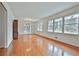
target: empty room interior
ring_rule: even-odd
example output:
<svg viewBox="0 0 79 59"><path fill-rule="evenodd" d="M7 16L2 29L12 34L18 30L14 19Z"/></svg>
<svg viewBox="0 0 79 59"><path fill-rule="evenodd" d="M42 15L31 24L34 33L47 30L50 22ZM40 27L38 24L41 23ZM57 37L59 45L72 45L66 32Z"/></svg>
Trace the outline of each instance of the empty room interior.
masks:
<svg viewBox="0 0 79 59"><path fill-rule="evenodd" d="M79 3L77 2L0 2L0 56L79 56Z"/></svg>

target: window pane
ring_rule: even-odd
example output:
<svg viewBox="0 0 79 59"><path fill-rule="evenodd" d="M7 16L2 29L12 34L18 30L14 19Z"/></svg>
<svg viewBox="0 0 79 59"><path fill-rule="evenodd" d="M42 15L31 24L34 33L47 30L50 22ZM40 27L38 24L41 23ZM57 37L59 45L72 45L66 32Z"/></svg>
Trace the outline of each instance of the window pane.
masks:
<svg viewBox="0 0 79 59"><path fill-rule="evenodd" d="M71 24L69 25L65 25L64 32L66 33L77 34L78 34L78 24Z"/></svg>
<svg viewBox="0 0 79 59"><path fill-rule="evenodd" d="M64 33L77 34L78 34L78 14L74 14L76 15L72 15L67 17L65 17L64 21L65 19L64 24Z"/></svg>
<svg viewBox="0 0 79 59"><path fill-rule="evenodd" d="M40 25L40 31L42 31L43 24L41 22Z"/></svg>
<svg viewBox="0 0 79 59"><path fill-rule="evenodd" d="M39 31L39 24L37 24L37 31Z"/></svg>
<svg viewBox="0 0 79 59"><path fill-rule="evenodd" d="M43 29L43 23L39 23L38 25L37 23L37 31L42 31Z"/></svg>
<svg viewBox="0 0 79 59"><path fill-rule="evenodd" d="M30 33L31 31L31 24L27 24L29 23L25 24L24 25L24 33Z"/></svg>
<svg viewBox="0 0 79 59"><path fill-rule="evenodd" d="M62 26L63 22L62 24L62 18L58 18L60 19L55 19L54 24L54 32L60 32L61 34L62 30Z"/></svg>
<svg viewBox="0 0 79 59"><path fill-rule="evenodd" d="M74 15L73 15L66 17L65 18L65 24L67 24L78 23L78 14Z"/></svg>
<svg viewBox="0 0 79 59"><path fill-rule="evenodd" d="M48 30L49 32L53 32L53 20L52 20L48 22Z"/></svg>

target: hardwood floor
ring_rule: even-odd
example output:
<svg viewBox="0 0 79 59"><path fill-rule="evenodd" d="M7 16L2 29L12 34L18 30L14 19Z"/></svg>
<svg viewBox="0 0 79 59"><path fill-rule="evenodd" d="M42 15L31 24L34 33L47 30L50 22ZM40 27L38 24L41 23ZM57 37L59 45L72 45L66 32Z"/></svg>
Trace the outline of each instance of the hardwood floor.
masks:
<svg viewBox="0 0 79 59"><path fill-rule="evenodd" d="M0 55L3 56L79 56L79 48L77 47L72 46L65 44L61 43L51 40L41 37L37 35L19 35L19 36L18 40L13 40L12 44L10 45L8 49L1 48L0 51Z"/></svg>

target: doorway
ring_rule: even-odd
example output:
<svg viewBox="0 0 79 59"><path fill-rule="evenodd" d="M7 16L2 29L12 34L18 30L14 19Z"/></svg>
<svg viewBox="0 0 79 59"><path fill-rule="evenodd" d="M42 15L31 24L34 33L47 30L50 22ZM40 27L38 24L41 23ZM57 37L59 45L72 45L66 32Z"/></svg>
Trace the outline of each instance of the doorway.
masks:
<svg viewBox="0 0 79 59"><path fill-rule="evenodd" d="M13 39L18 39L18 20L14 20L13 23Z"/></svg>

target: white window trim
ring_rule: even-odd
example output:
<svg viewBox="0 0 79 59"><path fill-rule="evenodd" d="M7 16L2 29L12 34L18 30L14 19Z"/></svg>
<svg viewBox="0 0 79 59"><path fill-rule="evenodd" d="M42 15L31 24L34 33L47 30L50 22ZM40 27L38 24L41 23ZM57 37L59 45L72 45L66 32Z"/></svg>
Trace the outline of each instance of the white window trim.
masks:
<svg viewBox="0 0 79 59"><path fill-rule="evenodd" d="M69 16L64 17L64 33L69 34L79 34L79 18L79 14L74 14ZM78 17L77 20L78 18L78 23L76 23L74 24L78 24L78 32L74 33L76 32L71 33L73 32L66 32L65 29L65 25L68 25L67 24L65 24L65 18L68 17L74 16L75 15ZM72 22L71 25L72 24L73 24ZM69 25L70 25L69 23L68 26Z"/></svg>

